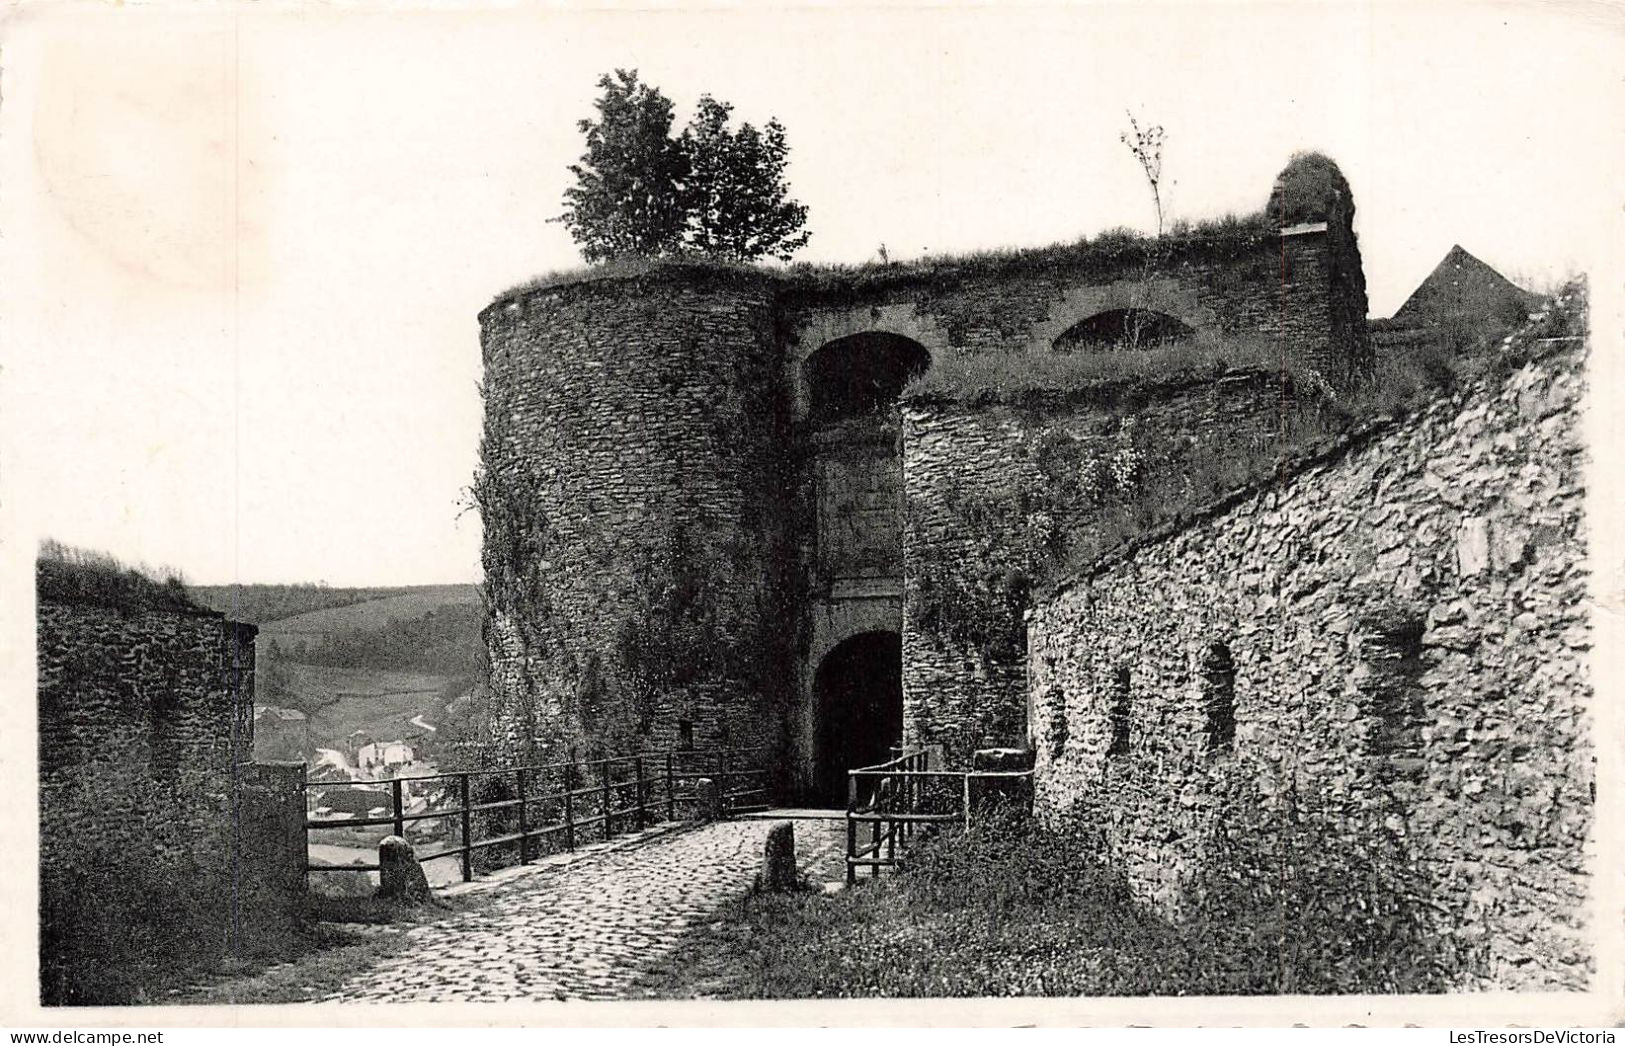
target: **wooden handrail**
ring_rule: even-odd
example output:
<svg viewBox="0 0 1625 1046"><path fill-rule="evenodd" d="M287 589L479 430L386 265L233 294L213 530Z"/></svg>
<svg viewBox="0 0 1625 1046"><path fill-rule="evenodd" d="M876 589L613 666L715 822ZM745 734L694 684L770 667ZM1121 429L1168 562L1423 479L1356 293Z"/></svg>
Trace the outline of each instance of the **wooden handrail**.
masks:
<svg viewBox="0 0 1625 1046"><path fill-rule="evenodd" d="M956 823L970 826L974 781L1032 778L1034 771L954 771L929 769L928 753L923 749L907 751L887 762L848 771L846 882L855 885L859 867L868 867L872 876L878 876L882 867L895 867L899 862L898 850L907 846L917 825ZM924 812L920 808L926 797L925 787L932 782L951 782L958 809L951 812ZM859 825L870 825L869 841L859 844ZM889 783L895 789L883 799L881 793Z"/></svg>
<svg viewBox="0 0 1625 1046"><path fill-rule="evenodd" d="M675 820L679 803L691 803L697 796L677 783L716 777L725 803L731 807L744 798L765 794L766 769L741 764L739 756L767 750L763 746L707 750L679 750L580 760L572 748L565 762L462 771L370 781L304 782L305 789L358 788L378 792L379 805L389 812L381 817L304 818L307 842L311 832L388 826L396 835L404 835L408 824L453 818L452 836L458 843L421 855L420 862L460 856L464 881L471 880L473 852L518 843L520 863L533 861L533 842L563 835L564 850L576 849L579 829L600 827L605 840L621 832L644 829L654 822L650 814L664 806L667 820ZM406 789L442 782L456 782L454 805L407 813ZM516 786L516 797L475 802L472 785L476 779L506 777ZM503 831L504 822L483 825L481 830L497 829L499 834L478 838L472 815L515 811L518 831ZM306 854L306 872L379 870L378 864L314 865ZM690 774L680 769L684 758L699 758L704 769ZM644 761L653 759L665 772L650 773ZM558 791L532 792L558 782ZM545 821L550 809L563 820Z"/></svg>

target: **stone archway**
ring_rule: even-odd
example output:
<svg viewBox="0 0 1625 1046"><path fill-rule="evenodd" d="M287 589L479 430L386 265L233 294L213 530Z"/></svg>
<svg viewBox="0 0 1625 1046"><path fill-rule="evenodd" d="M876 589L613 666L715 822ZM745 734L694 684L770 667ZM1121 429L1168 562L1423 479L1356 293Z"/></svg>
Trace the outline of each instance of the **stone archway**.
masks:
<svg viewBox="0 0 1625 1046"><path fill-rule="evenodd" d="M814 676L815 752L811 799L826 806L845 806L847 771L885 761L902 736L901 636L895 631L874 631L857 634L836 645L821 661Z"/></svg>
<svg viewBox="0 0 1625 1046"><path fill-rule="evenodd" d="M1196 330L1176 317L1154 309L1129 307L1103 310L1073 324L1054 339L1052 347L1057 352L1082 351L1096 351L1128 347L1157 347L1191 341L1196 337Z"/></svg>
<svg viewBox="0 0 1625 1046"><path fill-rule="evenodd" d="M928 368L931 362L931 355L918 341L882 330L851 334L828 342L806 359L802 365L808 391L808 414L815 425L892 410L908 379Z"/></svg>

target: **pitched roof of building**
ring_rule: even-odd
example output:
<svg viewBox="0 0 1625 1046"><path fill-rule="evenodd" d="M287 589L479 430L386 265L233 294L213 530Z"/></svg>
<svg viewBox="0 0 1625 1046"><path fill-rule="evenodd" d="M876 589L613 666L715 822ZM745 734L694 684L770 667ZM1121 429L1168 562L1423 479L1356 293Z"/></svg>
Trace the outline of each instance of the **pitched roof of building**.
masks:
<svg viewBox="0 0 1625 1046"><path fill-rule="evenodd" d="M1453 314L1464 313L1481 316L1509 316L1514 313L1526 314L1540 302L1537 296L1516 286L1490 266L1456 244L1395 313L1393 319L1420 322L1439 321Z"/></svg>

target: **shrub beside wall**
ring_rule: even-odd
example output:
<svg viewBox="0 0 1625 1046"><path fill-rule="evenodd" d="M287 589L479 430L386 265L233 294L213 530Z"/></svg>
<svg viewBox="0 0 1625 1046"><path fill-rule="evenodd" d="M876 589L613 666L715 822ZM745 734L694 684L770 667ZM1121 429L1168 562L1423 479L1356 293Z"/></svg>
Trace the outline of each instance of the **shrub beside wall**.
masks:
<svg viewBox="0 0 1625 1046"><path fill-rule="evenodd" d="M1337 913L1349 962L1380 946L1403 958L1405 985L1426 990L1448 982L1522 988L1583 988L1594 969L1583 931L1593 796L1583 493L1577 411L1583 384L1583 301L1574 298L1503 351L1527 362L1395 423L1379 424L1188 526L1127 547L1065 585L1035 609L1029 630L1038 755L1038 807L1052 823L1072 822L1098 832L1138 892L1169 913L1272 910L1282 942L1296 941L1319 914Z"/></svg>

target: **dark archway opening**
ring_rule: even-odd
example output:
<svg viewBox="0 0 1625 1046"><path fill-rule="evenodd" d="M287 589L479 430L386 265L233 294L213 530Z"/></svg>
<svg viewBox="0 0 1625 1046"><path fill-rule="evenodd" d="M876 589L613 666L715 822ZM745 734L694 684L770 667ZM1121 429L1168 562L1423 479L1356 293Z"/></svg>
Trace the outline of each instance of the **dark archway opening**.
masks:
<svg viewBox="0 0 1625 1046"><path fill-rule="evenodd" d="M810 396L809 414L815 424L886 412L892 409L907 382L930 366L930 354L923 346L909 338L885 332L865 332L833 340L816 351L803 365Z"/></svg>
<svg viewBox="0 0 1625 1046"><path fill-rule="evenodd" d="M816 753L812 800L831 806L845 806L847 794L847 771L887 760L902 734L901 639L896 632L880 631L856 635L835 646L820 663L815 675Z"/></svg>
<svg viewBox="0 0 1625 1046"><path fill-rule="evenodd" d="M1098 313L1075 324L1056 338L1053 347L1058 352L1083 351L1098 351L1116 348L1153 348L1190 341L1195 337L1195 330L1175 317L1148 309L1122 308Z"/></svg>

